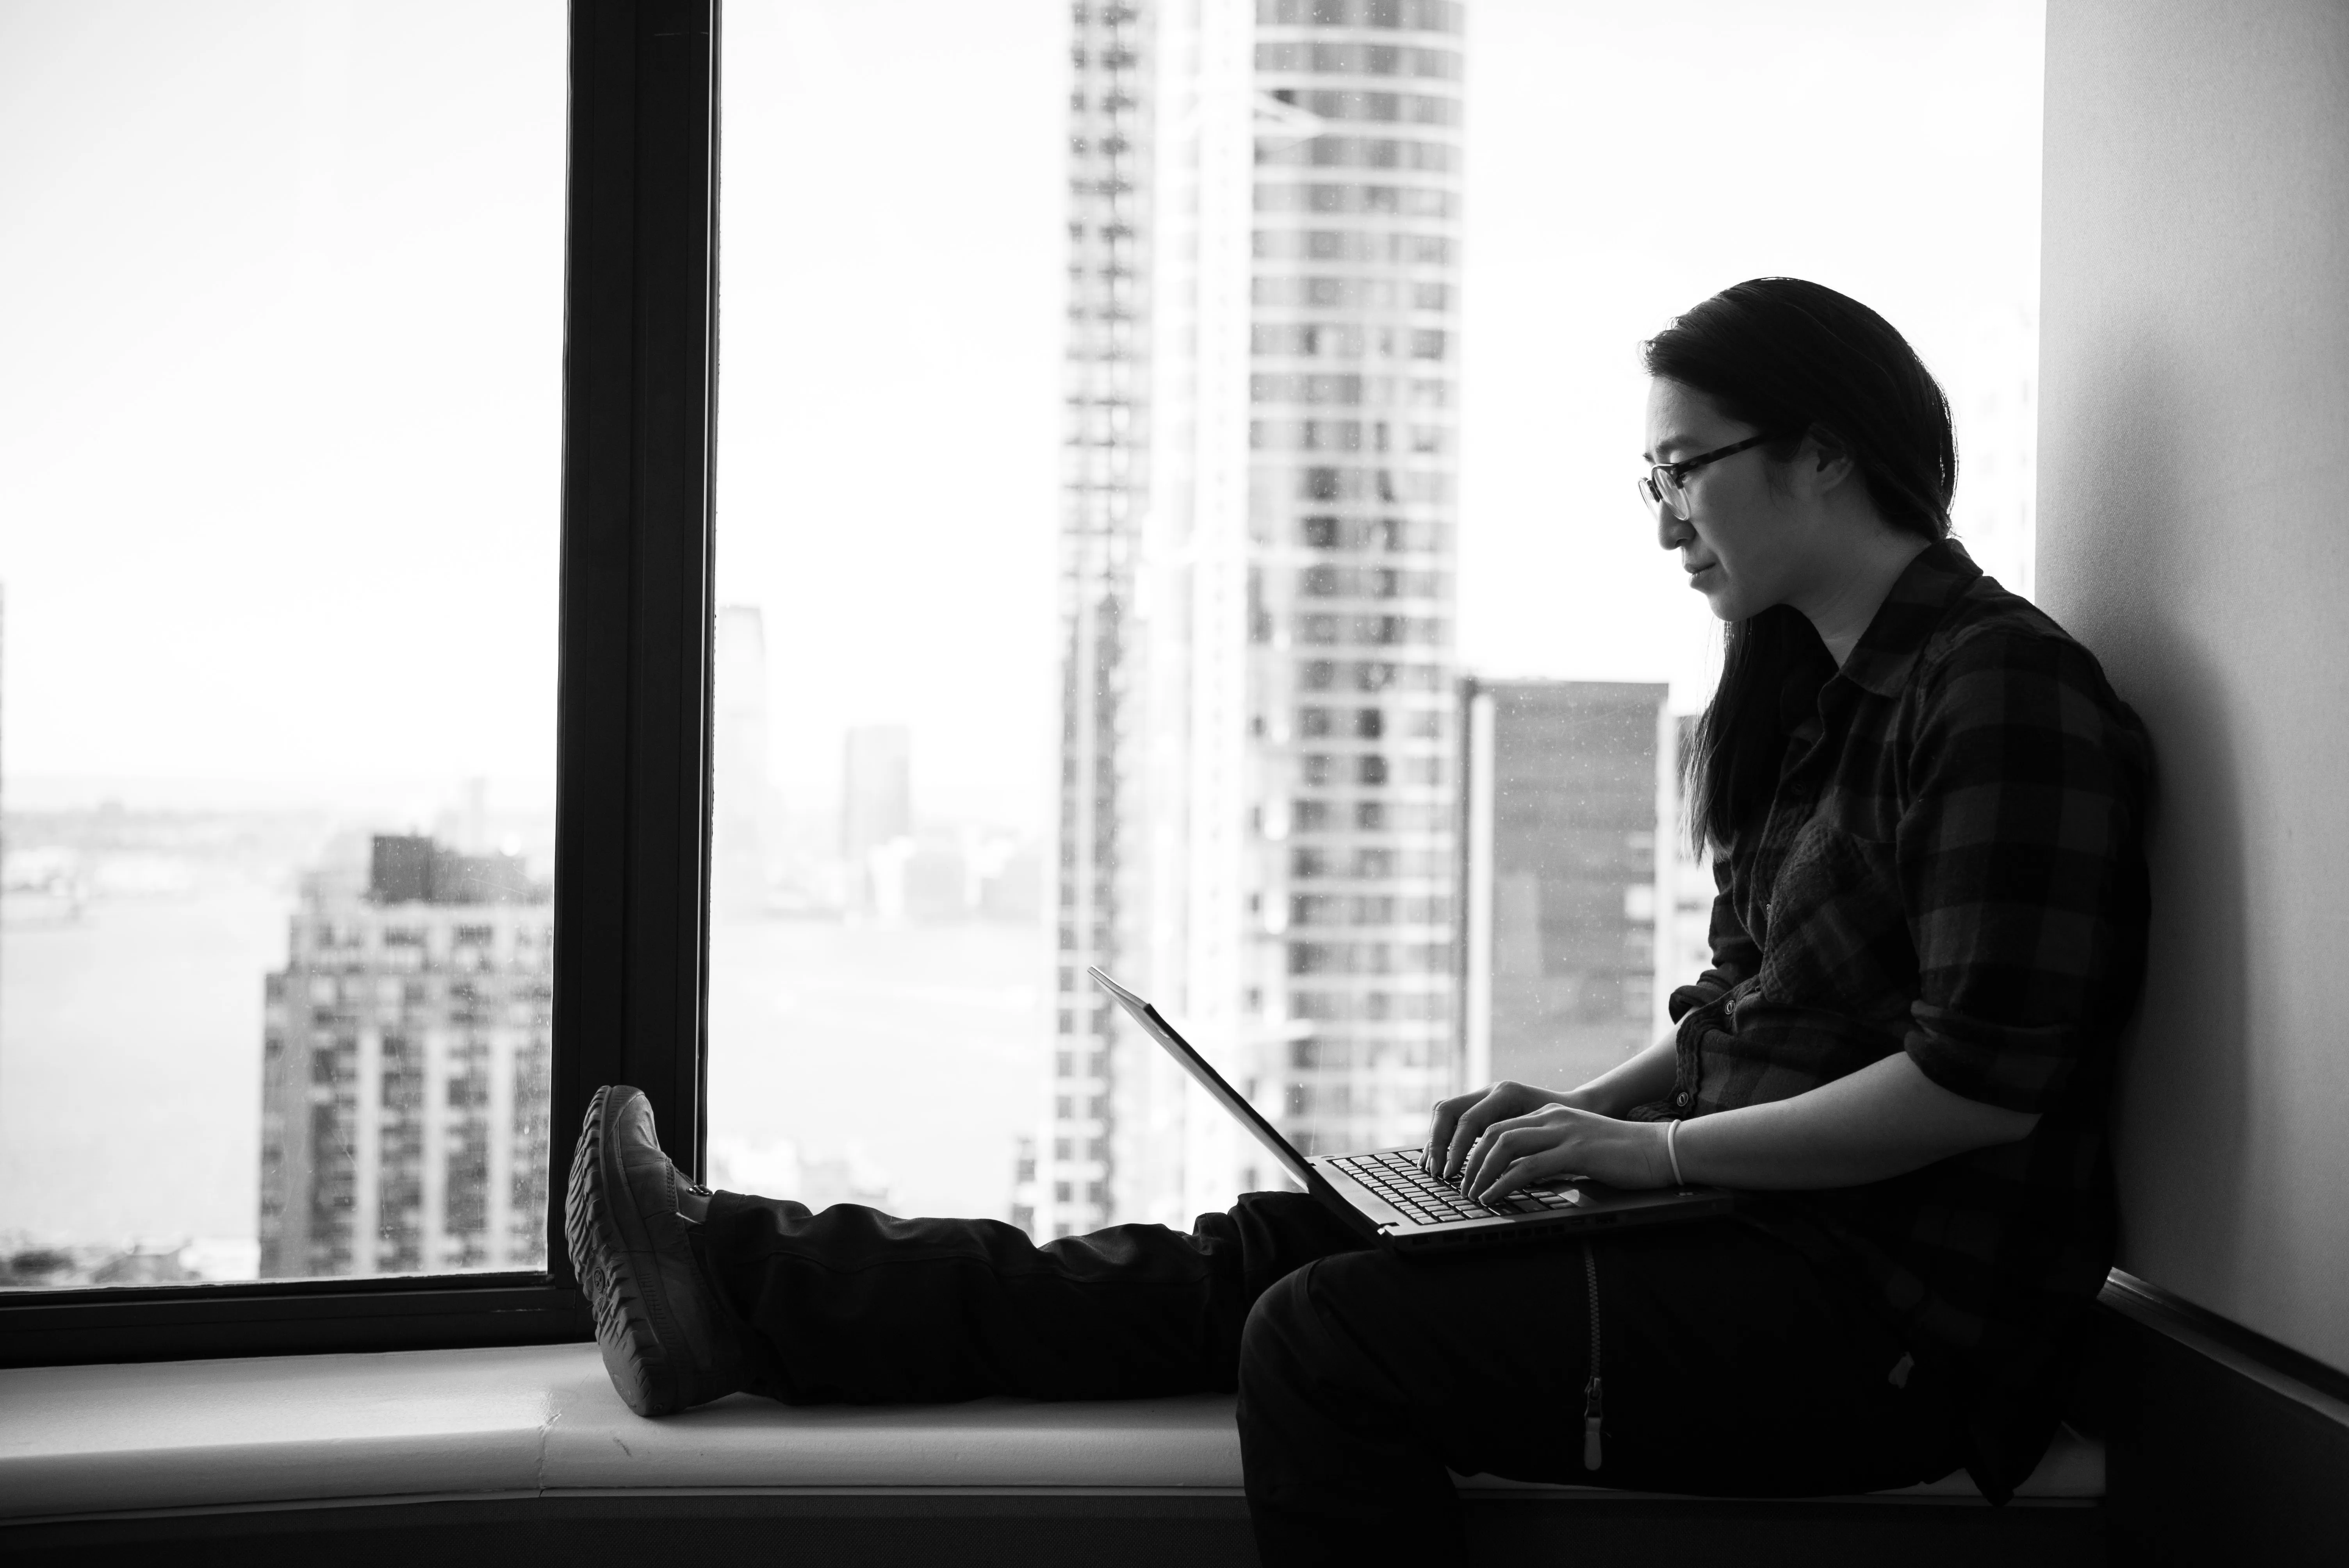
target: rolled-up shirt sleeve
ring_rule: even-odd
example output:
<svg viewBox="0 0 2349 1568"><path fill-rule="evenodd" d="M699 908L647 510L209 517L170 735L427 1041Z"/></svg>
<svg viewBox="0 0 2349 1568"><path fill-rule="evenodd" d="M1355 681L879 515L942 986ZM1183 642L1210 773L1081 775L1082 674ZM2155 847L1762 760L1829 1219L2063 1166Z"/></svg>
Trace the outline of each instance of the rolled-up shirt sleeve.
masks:
<svg viewBox="0 0 2349 1568"><path fill-rule="evenodd" d="M2149 759L2144 738L2084 649L2058 636L1990 631L1963 642L1927 677L1896 840L1903 896L1920 972L1904 1048L1930 1080L1966 1098L2015 1110L2044 1111L2078 1070L2085 1040L2105 1037L2113 1020L2100 1017L2130 951L2119 938L2136 926L2130 905L2143 898L2141 866L2133 854Z"/></svg>
<svg viewBox="0 0 2349 1568"><path fill-rule="evenodd" d="M1716 856L1713 867L1717 892L1713 907L1709 935L1713 964L1694 981L1673 989L1668 999L1668 1015L1676 1025L1688 1012L1717 1001L1759 968L1761 951L1737 914L1732 894L1733 882L1730 856Z"/></svg>

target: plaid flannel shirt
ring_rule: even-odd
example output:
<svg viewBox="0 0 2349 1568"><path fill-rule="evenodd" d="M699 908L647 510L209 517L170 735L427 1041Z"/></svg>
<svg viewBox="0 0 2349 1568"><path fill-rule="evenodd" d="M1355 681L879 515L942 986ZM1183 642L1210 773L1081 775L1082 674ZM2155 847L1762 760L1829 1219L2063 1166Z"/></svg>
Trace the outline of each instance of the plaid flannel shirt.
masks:
<svg viewBox="0 0 2349 1568"><path fill-rule="evenodd" d="M1914 1352L1947 1368L1968 1414L1971 1469L1987 1494L2002 1501L2042 1452L2054 1422L2064 1356L2112 1262L2115 1222L2105 1124L2116 1036L2134 1005L2144 963L2147 894L2140 837L2152 763L2144 729L2088 652L2028 603L2003 591L1951 542L1928 549L1908 567L1839 672L1822 644L1783 694L1785 758L1768 812L1717 861L1712 969L1671 996L1678 1062L1671 1100L1643 1114L1684 1117L1787 1099L1902 1050L1932 1082L1971 1099L2042 1116L2032 1135L1857 1189L1753 1197L1748 1218L1867 1282Z"/></svg>

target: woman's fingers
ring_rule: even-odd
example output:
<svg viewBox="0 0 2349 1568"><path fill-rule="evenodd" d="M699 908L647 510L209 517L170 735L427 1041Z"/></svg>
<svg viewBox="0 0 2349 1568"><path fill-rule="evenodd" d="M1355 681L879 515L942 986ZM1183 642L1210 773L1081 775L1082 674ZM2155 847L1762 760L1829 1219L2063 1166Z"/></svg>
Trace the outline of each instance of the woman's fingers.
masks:
<svg viewBox="0 0 2349 1568"><path fill-rule="evenodd" d="M1457 1117L1451 1131L1442 1146L1439 1161L1434 1173L1442 1180L1452 1181L1455 1179L1464 1161L1480 1135L1482 1129L1473 1124L1474 1106Z"/></svg>
<svg viewBox="0 0 2349 1568"><path fill-rule="evenodd" d="M1525 1151L1522 1148L1514 1148L1506 1156L1502 1151L1505 1142L1516 1130L1503 1130L1496 1123L1470 1152L1460 1173L1459 1185L1463 1192L1473 1197L1478 1194L1498 1171Z"/></svg>
<svg viewBox="0 0 2349 1568"><path fill-rule="evenodd" d="M1583 1136L1593 1129L1591 1117L1561 1106L1547 1105L1521 1116L1492 1122L1462 1185L1464 1191L1481 1196L1495 1184L1503 1171L1538 1155L1539 1163L1526 1166L1510 1189L1569 1170L1583 1154Z"/></svg>
<svg viewBox="0 0 2349 1568"><path fill-rule="evenodd" d="M1432 1174L1439 1171L1447 1154L1454 1131L1462 1112L1475 1100L1476 1096L1458 1096L1437 1101L1431 1113L1431 1127L1422 1155L1422 1169Z"/></svg>
<svg viewBox="0 0 2349 1568"><path fill-rule="evenodd" d="M1562 1172L1570 1162L1563 1133L1551 1129L1560 1140L1536 1147L1528 1140L1505 1146L1500 1153L1506 1163L1496 1163L1487 1171L1488 1180L1483 1187L1471 1190L1471 1195L1484 1203L1495 1203L1514 1192Z"/></svg>
<svg viewBox="0 0 2349 1568"><path fill-rule="evenodd" d="M1455 1181L1464 1176L1470 1161L1501 1119L1506 1109L1490 1090L1461 1112L1446 1148L1445 1161L1440 1174L1445 1181Z"/></svg>
<svg viewBox="0 0 2349 1568"><path fill-rule="evenodd" d="M1547 1170L1564 1169L1566 1146L1574 1132L1570 1122L1562 1124L1539 1113L1493 1123L1475 1153L1473 1165L1461 1184L1464 1193L1485 1200L1503 1174L1527 1161L1555 1153L1558 1157ZM1510 1187L1521 1185L1543 1171L1519 1175Z"/></svg>
<svg viewBox="0 0 2349 1568"><path fill-rule="evenodd" d="M1490 1093L1463 1115L1460 1128L1454 1134L1453 1153L1444 1178L1457 1181L1464 1191L1469 1188L1491 1158L1494 1140L1516 1126L1516 1120L1505 1118L1505 1109Z"/></svg>
<svg viewBox="0 0 2349 1568"><path fill-rule="evenodd" d="M1455 1117L1449 1139L1440 1145L1433 1138L1429 1148L1444 1150L1444 1163L1435 1173L1450 1181L1464 1176L1472 1158L1482 1160L1482 1155L1475 1153L1485 1139L1545 1111L1536 1091L1516 1082L1503 1081L1482 1090L1441 1103L1438 1108L1439 1117L1448 1109Z"/></svg>

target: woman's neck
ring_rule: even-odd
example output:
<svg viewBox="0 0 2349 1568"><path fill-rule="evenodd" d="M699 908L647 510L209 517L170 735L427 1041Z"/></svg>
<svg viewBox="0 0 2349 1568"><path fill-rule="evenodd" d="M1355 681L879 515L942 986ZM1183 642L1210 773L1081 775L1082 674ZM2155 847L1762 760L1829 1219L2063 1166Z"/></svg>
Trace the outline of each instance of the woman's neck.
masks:
<svg viewBox="0 0 2349 1568"><path fill-rule="evenodd" d="M1879 526L1852 541L1816 593L1805 595L1796 606L1808 618L1839 668L1844 665L1904 570L1930 544L1928 540Z"/></svg>

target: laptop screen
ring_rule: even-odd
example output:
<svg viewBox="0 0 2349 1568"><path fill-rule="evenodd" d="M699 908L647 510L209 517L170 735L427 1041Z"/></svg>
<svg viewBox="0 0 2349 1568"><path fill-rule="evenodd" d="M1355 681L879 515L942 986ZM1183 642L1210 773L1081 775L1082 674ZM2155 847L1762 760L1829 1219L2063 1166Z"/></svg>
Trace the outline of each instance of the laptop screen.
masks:
<svg viewBox="0 0 2349 1568"><path fill-rule="evenodd" d="M1315 1184L1309 1167L1299 1152L1213 1068L1148 1003L1113 980L1098 967L1089 967L1088 974L1228 1112L1240 1121L1304 1189L1310 1191Z"/></svg>

